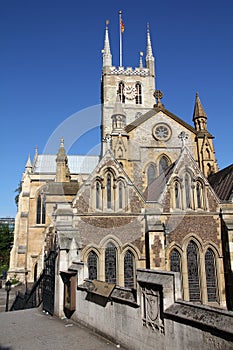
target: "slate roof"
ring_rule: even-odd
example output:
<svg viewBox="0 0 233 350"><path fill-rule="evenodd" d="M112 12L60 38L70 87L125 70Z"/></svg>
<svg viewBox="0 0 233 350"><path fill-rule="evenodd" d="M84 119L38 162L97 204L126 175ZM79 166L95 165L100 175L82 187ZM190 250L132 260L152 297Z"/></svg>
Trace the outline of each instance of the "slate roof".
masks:
<svg viewBox="0 0 233 350"><path fill-rule="evenodd" d="M216 173L209 176L208 180L218 197L222 200L230 200L233 193L233 164L232 164L227 167L223 169Z"/></svg>
<svg viewBox="0 0 233 350"><path fill-rule="evenodd" d="M95 168L99 161L99 156L81 155L69 155L67 156L68 160L68 164L69 168L71 174L88 174L92 172ZM57 155L53 154L41 154L37 156L33 169L34 173L44 174L48 173L49 174L55 174L56 172L56 159Z"/></svg>

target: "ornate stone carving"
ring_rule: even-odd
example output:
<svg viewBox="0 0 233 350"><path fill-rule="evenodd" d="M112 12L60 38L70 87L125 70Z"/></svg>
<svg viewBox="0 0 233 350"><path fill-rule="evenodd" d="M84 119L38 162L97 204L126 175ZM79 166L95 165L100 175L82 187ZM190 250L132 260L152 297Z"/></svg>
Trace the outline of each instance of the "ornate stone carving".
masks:
<svg viewBox="0 0 233 350"><path fill-rule="evenodd" d="M143 313L143 325L147 327L152 329L154 331L158 331L162 333L164 333L164 326L163 321L161 317L161 300L160 291L155 289L151 286L148 284L141 286L142 297Z"/></svg>

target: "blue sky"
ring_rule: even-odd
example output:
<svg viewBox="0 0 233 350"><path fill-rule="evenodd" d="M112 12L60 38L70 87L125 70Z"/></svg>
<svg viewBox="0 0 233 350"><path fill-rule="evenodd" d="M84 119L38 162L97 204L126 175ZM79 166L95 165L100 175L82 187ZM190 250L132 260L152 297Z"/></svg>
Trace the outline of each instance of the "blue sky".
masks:
<svg viewBox="0 0 233 350"><path fill-rule="evenodd" d="M103 47L105 20L110 19L109 31L114 65L119 65L118 10L122 9L125 28L123 36L123 66L138 66L140 50L145 52L147 22L149 22L154 55L156 59L157 87L164 92L163 102L166 108L192 125L192 117L196 90L199 95L208 117L208 129L215 137L215 148L219 167L223 168L232 163L232 122L233 114L231 108L233 97L233 0L214 1L204 0L188 1L181 0L147 1L121 1L33 0L0 0L0 99L1 133L0 143L1 157L0 216L15 216L16 210L14 202L15 190L20 180L29 152L33 158L35 145L41 154L52 135L58 137L56 148L59 144L61 126L71 116L78 113L80 124L85 123L87 110L93 121L93 127L86 137L80 137L79 124L77 122L77 140L69 150L71 154L84 154L99 143L98 121L99 115L93 106L100 104L101 52Z"/></svg>

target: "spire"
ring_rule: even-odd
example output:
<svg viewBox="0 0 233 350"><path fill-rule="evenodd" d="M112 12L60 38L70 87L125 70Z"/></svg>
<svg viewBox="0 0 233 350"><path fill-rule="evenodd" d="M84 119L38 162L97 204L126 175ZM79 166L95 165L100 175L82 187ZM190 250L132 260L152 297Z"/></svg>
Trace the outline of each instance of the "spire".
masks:
<svg viewBox="0 0 233 350"><path fill-rule="evenodd" d="M147 39L146 56L146 67L149 68L150 72L150 74L154 76L155 74L154 61L154 57L153 55L151 42L150 33L149 24L147 24Z"/></svg>
<svg viewBox="0 0 233 350"><path fill-rule="evenodd" d="M30 157L30 155L28 155L28 157L25 168L27 173L31 173L32 171L32 165Z"/></svg>
<svg viewBox="0 0 233 350"><path fill-rule="evenodd" d="M206 119L207 121L207 116L202 105L197 91L196 93L196 97L194 109L193 116L193 120L196 130L199 131L207 130Z"/></svg>
<svg viewBox="0 0 233 350"><path fill-rule="evenodd" d="M60 142L60 146L57 154L56 163L56 182L69 182L70 180L70 174L68 164L68 160L64 146L64 138L61 138Z"/></svg>
<svg viewBox="0 0 233 350"><path fill-rule="evenodd" d="M60 141L60 145L57 156L56 161L63 161L67 160L66 152L64 146L64 138L61 138Z"/></svg>
<svg viewBox="0 0 233 350"><path fill-rule="evenodd" d="M108 67L112 66L112 55L111 55L109 39L108 28L109 21L107 19L106 24L105 34L104 49L102 50L103 58L103 67Z"/></svg>

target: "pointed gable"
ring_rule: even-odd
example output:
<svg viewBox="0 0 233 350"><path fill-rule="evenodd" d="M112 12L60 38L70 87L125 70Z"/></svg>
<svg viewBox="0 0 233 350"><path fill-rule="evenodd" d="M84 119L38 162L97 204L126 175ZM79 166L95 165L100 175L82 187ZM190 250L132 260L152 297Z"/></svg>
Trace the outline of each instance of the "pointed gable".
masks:
<svg viewBox="0 0 233 350"><path fill-rule="evenodd" d="M145 200L148 202L158 202L164 206L166 206L166 211L170 211L170 207L175 207L174 201L171 200L172 190L174 193L174 182L177 181L180 183L180 188L179 190L184 192L183 195L180 195L180 200L183 201L187 200L187 190L185 182L185 178L186 174L190 174L190 180L189 184L190 188L190 191L197 191L197 182L201 186L206 188L202 188L203 193L202 195L203 197L205 193L206 199L202 198L202 204L198 203L197 194L193 194L191 199L192 203L186 203L182 202L179 209L196 209L200 207L207 208L211 209L212 207L216 206L218 201L216 196L214 192L209 185L208 181L200 170L196 162L192 156L188 148L184 146L179 157L176 162L172 163L165 171L149 185L144 193Z"/></svg>
<svg viewBox="0 0 233 350"><path fill-rule="evenodd" d="M140 212L140 208L142 208L144 200L142 196L130 179L120 164L115 158L110 148L105 154L87 180L84 182L73 201L73 206L82 211L83 212L87 211L90 212L97 211L102 212L107 211L112 212L121 211L131 211ZM102 194L98 196L98 190Z"/></svg>

